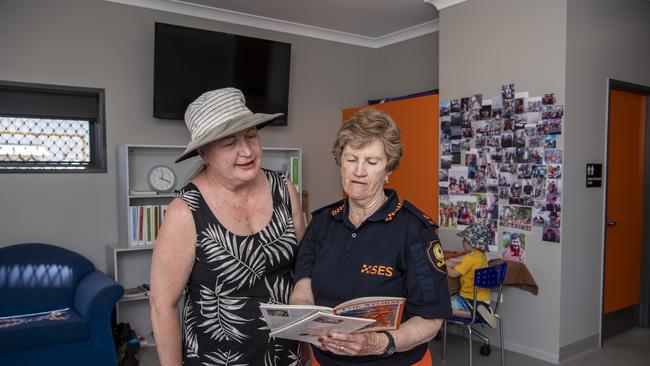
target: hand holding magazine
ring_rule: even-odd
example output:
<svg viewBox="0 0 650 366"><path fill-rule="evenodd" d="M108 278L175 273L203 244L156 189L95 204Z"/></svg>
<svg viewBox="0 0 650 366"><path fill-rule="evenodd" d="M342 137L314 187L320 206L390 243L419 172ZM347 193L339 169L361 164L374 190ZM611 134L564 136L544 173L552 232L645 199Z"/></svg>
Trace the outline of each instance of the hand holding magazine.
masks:
<svg viewBox="0 0 650 366"><path fill-rule="evenodd" d="M333 308L309 305L261 304L260 309L271 331L269 336L297 340L319 345L318 338L330 331L348 333L398 329L401 321L405 299L398 297L362 297L345 302Z"/></svg>

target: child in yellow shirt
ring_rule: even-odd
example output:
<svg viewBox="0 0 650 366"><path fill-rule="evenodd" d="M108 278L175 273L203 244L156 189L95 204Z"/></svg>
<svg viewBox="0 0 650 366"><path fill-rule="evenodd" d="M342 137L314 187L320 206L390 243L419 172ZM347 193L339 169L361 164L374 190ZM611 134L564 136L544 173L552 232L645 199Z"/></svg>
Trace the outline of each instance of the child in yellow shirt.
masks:
<svg viewBox="0 0 650 366"><path fill-rule="evenodd" d="M463 247L467 253L458 264L447 263L447 275L453 278L460 277L460 292L451 296L452 311L454 316L468 318L472 318L472 310L474 291L474 284L475 270L482 268L487 267L487 259L485 252L489 250L488 245L492 240L492 232L488 227L478 224L472 224L458 234L463 240ZM492 328L496 328L496 319L490 307L490 290L483 288L477 288L477 312L486 322Z"/></svg>

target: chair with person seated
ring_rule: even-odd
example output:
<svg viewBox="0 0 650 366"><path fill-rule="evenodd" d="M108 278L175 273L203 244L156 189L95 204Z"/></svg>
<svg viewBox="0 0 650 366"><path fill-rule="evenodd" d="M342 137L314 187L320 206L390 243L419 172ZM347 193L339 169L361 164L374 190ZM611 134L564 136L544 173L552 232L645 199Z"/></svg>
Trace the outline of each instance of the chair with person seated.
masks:
<svg viewBox="0 0 650 366"><path fill-rule="evenodd" d="M477 313L477 288L484 288L492 290L497 289L497 299L501 298L502 287L505 278L507 263L503 263L475 270L472 318L465 318L453 316L444 320L443 325L443 348L442 359L446 360L447 323L450 323L462 326L464 331L466 330L468 334L469 356L469 365L472 366L472 336L475 335L483 340L485 344L481 347L480 352L483 356L488 356L491 351L488 338L483 334L477 330L472 328L472 325L484 325L488 323ZM494 315L498 322L501 358L501 366L505 365L504 357L503 330L502 318L497 312L499 301L498 299L493 309Z"/></svg>
<svg viewBox="0 0 650 366"><path fill-rule="evenodd" d="M72 366L76 365L115 366L117 361L110 320L114 306L123 293L123 287L104 274L96 270L91 262L79 254L54 245L30 243L12 245L0 248L0 365L61 365Z"/></svg>

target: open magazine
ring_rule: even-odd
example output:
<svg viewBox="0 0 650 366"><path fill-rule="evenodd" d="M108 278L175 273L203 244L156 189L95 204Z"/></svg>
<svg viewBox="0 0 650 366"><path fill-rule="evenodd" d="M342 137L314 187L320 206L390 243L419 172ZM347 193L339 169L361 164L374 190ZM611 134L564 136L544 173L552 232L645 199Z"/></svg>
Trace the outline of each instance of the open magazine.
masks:
<svg viewBox="0 0 650 366"><path fill-rule="evenodd" d="M260 310L271 331L270 336L297 340L319 345L318 338L330 331L348 333L397 329L401 321L405 299L400 297L362 297L345 302L333 308L320 306L273 304L260 304Z"/></svg>

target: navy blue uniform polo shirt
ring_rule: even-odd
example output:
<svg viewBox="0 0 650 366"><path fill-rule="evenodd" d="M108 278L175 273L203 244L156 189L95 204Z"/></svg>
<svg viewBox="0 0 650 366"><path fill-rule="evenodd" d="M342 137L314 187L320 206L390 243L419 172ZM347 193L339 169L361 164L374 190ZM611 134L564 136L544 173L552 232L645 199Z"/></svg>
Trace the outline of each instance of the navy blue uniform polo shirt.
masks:
<svg viewBox="0 0 650 366"><path fill-rule="evenodd" d="M310 278L315 304L332 307L351 299L367 296L398 296L407 298L403 322L414 316L419 316L426 319L441 319L451 316L451 311L444 258L436 231L437 225L408 201L400 201L395 191L386 189L387 201L357 228L349 222L347 199L314 211L312 220L300 245L294 274L296 282L302 278ZM397 352L390 357L374 356L340 356L314 348L315 356L321 365L353 365L361 363L365 365L410 365L421 359L427 349L426 343L405 352Z"/></svg>

